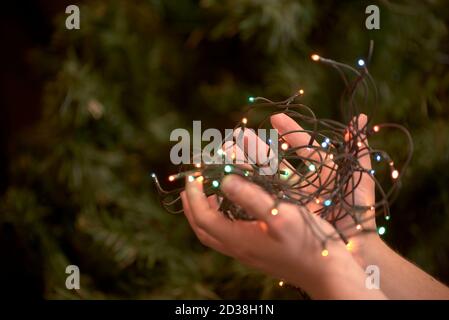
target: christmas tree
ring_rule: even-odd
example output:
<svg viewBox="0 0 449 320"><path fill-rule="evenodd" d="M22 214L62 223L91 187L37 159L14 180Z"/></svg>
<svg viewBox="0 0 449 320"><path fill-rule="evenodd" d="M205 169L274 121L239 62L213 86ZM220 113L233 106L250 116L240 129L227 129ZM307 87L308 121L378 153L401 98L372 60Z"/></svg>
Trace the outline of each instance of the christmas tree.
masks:
<svg viewBox="0 0 449 320"><path fill-rule="evenodd" d="M366 30L365 23L367 3L361 1L323 2L285 0L201 1L99 1L81 4L81 28L69 31L63 27L66 16L62 11L53 22L54 32L50 47L35 50L30 58L32 67L50 76L42 93L40 121L19 136L20 147L10 155L7 187L0 201L0 227L2 231L2 251L11 252L12 243L20 244L17 252L25 258L27 276L44 298L208 298L299 298L298 291L278 287L276 281L200 245L183 216L169 215L160 205L150 177L151 171L165 177L177 169L169 162L170 132L176 128L191 128L192 120L200 120L210 128L231 128L239 118L249 96L261 95L275 99L287 98L301 86L307 93L304 98L318 116L340 119L339 98L343 85L335 73L311 63L310 54L315 52L352 65L366 55L370 39L374 40L375 47L370 69L379 89L379 108L373 112L375 121L400 123L410 129L415 143L414 157L397 201L391 206L392 218L386 226L385 240L402 254L441 280L449 283L449 185L448 154L449 146L449 43L448 38L449 12L444 1L410 1L399 4L380 0L381 26L380 30ZM81 289L66 290L67 265L78 265L81 272ZM400 137L388 136L382 144L400 158L405 152ZM16 263L6 255L2 263Z"/></svg>

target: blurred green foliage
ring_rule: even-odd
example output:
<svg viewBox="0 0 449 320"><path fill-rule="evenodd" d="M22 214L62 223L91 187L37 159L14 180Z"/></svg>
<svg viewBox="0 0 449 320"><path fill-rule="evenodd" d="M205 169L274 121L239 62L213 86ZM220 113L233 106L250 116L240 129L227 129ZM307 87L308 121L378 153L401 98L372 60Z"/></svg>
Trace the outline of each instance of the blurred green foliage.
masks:
<svg viewBox="0 0 449 320"><path fill-rule="evenodd" d="M154 171L162 177L176 169L169 163L170 131L179 127L191 128L191 120L201 120L207 127L228 128L236 122L249 95L261 95L275 99L285 98L300 87L306 90L306 101L320 117L341 118L338 102L342 84L333 70L312 63L309 58L311 52L354 65L358 58L366 55L370 38L376 42L370 70L379 87L380 107L372 112L376 121L397 122L409 127L417 147L399 197L392 207L392 219L387 226L386 240L397 250L437 277L449 283L449 49L448 32L449 8L443 0L390 2L386 1L319 1L304 0L180 1L169 0L111 1L101 0L81 5L81 30L73 31L64 30L64 13L55 21L56 31L50 48L35 51L31 58L36 69L52 78L42 95L44 110L37 126L24 134L10 170L11 183L0 204L0 225L12 229L22 239L39 271L36 275L44 284L44 298L298 298L297 291L276 287L276 280L266 277L204 247L198 242L182 216L170 216L160 207L148 174ZM365 30L365 6L374 3L380 6L381 12L381 30ZM77 264L81 271L81 290L75 292L65 289L65 266ZM399 157L404 154L403 139L394 134L377 141Z"/></svg>

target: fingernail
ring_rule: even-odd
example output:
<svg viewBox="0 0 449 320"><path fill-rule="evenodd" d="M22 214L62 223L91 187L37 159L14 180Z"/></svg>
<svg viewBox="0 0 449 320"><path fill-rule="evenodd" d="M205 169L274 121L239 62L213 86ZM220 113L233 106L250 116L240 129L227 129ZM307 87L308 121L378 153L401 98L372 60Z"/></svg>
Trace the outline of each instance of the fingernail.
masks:
<svg viewBox="0 0 449 320"><path fill-rule="evenodd" d="M226 175L222 182L222 189L225 194L231 195L236 193L240 189L241 185L240 181L238 181L239 179L233 175L228 175L227 177Z"/></svg>
<svg viewBox="0 0 449 320"><path fill-rule="evenodd" d="M362 113L359 116L359 125L363 125L362 126L366 125L368 119L367 115L366 115Z"/></svg>
<svg viewBox="0 0 449 320"><path fill-rule="evenodd" d="M186 189L190 194L194 194L198 192L199 191L199 187L194 176L188 176L186 179Z"/></svg>

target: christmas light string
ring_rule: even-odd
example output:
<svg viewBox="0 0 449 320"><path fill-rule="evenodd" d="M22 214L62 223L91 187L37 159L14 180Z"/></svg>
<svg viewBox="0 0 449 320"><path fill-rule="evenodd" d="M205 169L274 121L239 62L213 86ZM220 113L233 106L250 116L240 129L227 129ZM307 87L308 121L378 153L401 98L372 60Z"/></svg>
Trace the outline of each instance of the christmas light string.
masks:
<svg viewBox="0 0 449 320"><path fill-rule="evenodd" d="M300 102L305 93L302 88L286 100L276 102L263 97L249 97L249 106L242 119L234 128L234 137L225 137L218 153L222 158L223 164L198 163L190 166L183 165L179 167L179 173L168 176L170 182L187 178L189 182L197 179L203 183L206 195L216 195L219 202L219 211L231 220L253 220L254 218L240 207L227 199L220 189L222 179L228 174L236 174L256 184L273 196L274 204L267 214L280 215L279 204L283 202L297 205L298 212L322 244L321 256L325 257L330 254L326 245L330 239L342 239L350 251L353 245L349 238L360 232L377 232L384 235L386 229L382 225L376 231L363 226L364 222L375 218L376 214L383 215L386 220L390 219L389 205L397 195L403 175L411 159L413 151L413 142L410 134L406 128L399 124L389 123L371 125L369 120L363 127L359 127L359 114L357 96L361 94L362 105L369 105L369 93L373 94L371 111L377 107L377 89L374 81L370 75L367 66L372 57L372 42L367 59L357 61L360 71L348 65L314 54L310 57L313 61L329 65L336 69L345 83L345 87L340 104L343 114L348 121L343 123L329 119L318 119L310 107ZM259 169L266 167L268 162L260 163L255 159L247 165L235 164L237 147L247 160L249 156L246 150L235 142L229 143L229 138L236 140L236 135L251 135L248 130L252 113L260 111L270 109L269 114L258 124L257 130L266 126L271 116L280 113L288 115L301 125L306 124L312 128L286 132L279 136L279 148L278 152L279 168L275 175L260 175ZM390 155L385 151L371 147L367 142L370 137L388 129L396 129L404 134L407 147L407 155L399 171ZM181 187L170 190L164 190L154 172L152 176L159 193L162 205L171 213L181 213L183 209L179 209ZM355 192L364 177L368 177L374 181L378 202L367 205L361 205L356 202ZM359 159L368 156L376 163L387 163L392 185L386 191L377 178L375 169L361 167ZM307 134L311 137L306 145L292 146L288 144L286 137L292 134ZM325 234L311 216L310 212L320 216L335 227L335 233ZM338 222L349 216L353 223L341 226ZM269 139L267 145L267 160L272 156Z"/></svg>

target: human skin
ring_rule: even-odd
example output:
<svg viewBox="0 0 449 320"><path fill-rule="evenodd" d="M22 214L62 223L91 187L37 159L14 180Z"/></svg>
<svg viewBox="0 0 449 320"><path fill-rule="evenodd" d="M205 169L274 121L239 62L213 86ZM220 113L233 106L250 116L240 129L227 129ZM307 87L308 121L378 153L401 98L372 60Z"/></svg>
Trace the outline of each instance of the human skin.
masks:
<svg viewBox="0 0 449 320"><path fill-rule="evenodd" d="M202 182L195 180L191 182L186 182L186 191L182 196L186 216L196 234L202 243L224 254L235 258L245 264L260 270L275 277L281 278L288 282L305 290L315 299L384 299L385 297L380 290L370 290L365 287L365 275L362 269L351 256L342 241L329 241L327 248L330 253L326 258L321 255L321 244L311 231L309 225L305 223L298 211L298 207L290 204L279 204L279 215L273 216L268 213L273 204L273 199L258 186L248 182L237 176L231 175L223 179L222 188L228 198L241 206L257 218L258 222L240 221L231 221L218 212L214 199L207 199L203 191ZM326 232L331 232L333 227L323 220L307 212Z"/></svg>
<svg viewBox="0 0 449 320"><path fill-rule="evenodd" d="M222 183L222 189L228 199L236 203L257 219L257 222L239 221L231 221L219 213L216 198L212 197L207 198L202 191L202 182L197 179L191 182L186 181L186 191L181 195L186 216L195 233L203 244L273 276L280 278L307 291L313 298L320 299L428 299L440 299L449 298L449 289L390 249L376 233L351 233L356 226L349 216L338 222L338 227L346 230L351 246L347 247L341 240L332 240L327 243L328 257L321 256L322 246L320 241L313 233L305 219L313 219L326 234L335 233L335 229L326 221L311 213L317 208L315 203L301 207L292 204L282 203L277 207L279 212L276 216L269 214L274 204L274 199L258 186L234 175L227 175ZM367 174L362 174L360 183L354 192L356 205L371 206L375 201L374 183ZM302 129L295 121L286 115L278 114L271 118L272 125L281 134ZM381 290L366 289L364 268L368 265L377 265L380 271ZM311 140L307 133L297 132L283 137L292 146L306 145ZM374 213L369 210L365 213L367 219L362 224L363 228L376 228L375 219L370 218ZM369 154L361 152L359 163L363 168L371 169ZM365 126L368 118L364 115L357 117L359 127ZM326 177L332 174L331 170L323 170L318 173ZM358 138L367 144L365 135ZM305 148L298 151L304 156ZM246 139L256 139L249 135Z"/></svg>

